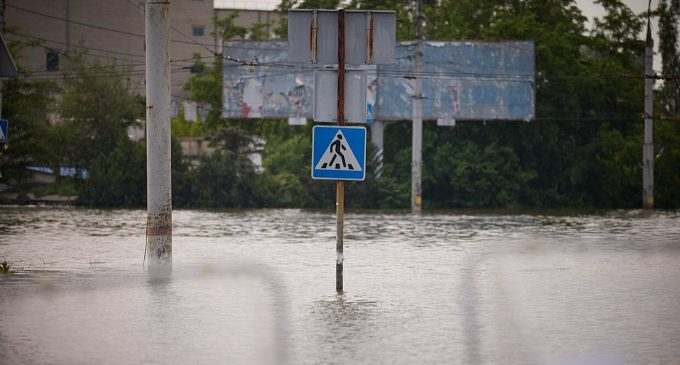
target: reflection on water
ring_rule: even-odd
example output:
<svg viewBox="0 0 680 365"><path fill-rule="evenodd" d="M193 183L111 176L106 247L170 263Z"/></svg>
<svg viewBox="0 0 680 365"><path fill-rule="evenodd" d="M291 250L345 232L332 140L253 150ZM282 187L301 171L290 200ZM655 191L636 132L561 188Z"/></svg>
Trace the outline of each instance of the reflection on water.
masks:
<svg viewBox="0 0 680 365"><path fill-rule="evenodd" d="M0 216L0 260L8 260L18 272L0 278L0 362L17 363L311 363L406 363L535 364L674 363L680 355L680 214L672 212L616 211L587 215L571 212L509 214L502 212L454 212L419 215L358 213L346 217L345 293L339 295L334 292L334 214L293 210L219 211L175 211L172 274L163 280L151 280L142 266L145 212L137 210L89 210L69 208L3 207Z"/></svg>
<svg viewBox="0 0 680 365"><path fill-rule="evenodd" d="M379 311L377 303L371 301L350 299L344 294L336 294L334 297L317 301L313 305L311 309L312 320L318 323L320 333L316 335L315 341L319 351L320 361L329 362L342 358L358 358L356 351L362 343L371 341L376 331L375 317Z"/></svg>

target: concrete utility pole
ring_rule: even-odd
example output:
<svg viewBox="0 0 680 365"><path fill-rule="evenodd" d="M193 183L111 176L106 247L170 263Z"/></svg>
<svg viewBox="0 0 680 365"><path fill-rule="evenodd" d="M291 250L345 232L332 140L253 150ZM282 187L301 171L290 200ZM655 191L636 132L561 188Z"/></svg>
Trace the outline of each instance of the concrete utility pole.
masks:
<svg viewBox="0 0 680 365"><path fill-rule="evenodd" d="M170 1L147 0L145 15L146 41L146 136L147 158L147 247L149 267L153 269L169 268L172 260L172 216L171 193L171 160L170 93L170 60L169 56L170 20L169 15Z"/></svg>
<svg viewBox="0 0 680 365"><path fill-rule="evenodd" d="M654 157L653 134L653 90L654 84L653 57L653 42L650 24L648 17L645 53L645 76L644 78L645 84L644 121L644 133L643 156L643 209L654 209Z"/></svg>
<svg viewBox="0 0 680 365"><path fill-rule="evenodd" d="M421 10L422 4L422 0L417 0L416 11L416 36L417 38L415 56L415 84L413 100L412 151L411 198L411 204L412 212L417 213L421 212L422 208L422 130L423 126L422 115L422 80L421 75L422 71L423 39L423 24Z"/></svg>

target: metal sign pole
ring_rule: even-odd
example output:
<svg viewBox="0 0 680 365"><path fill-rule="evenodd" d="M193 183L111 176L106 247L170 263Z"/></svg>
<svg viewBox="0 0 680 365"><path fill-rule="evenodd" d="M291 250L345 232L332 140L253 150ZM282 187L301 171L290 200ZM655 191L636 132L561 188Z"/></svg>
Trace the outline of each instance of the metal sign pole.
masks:
<svg viewBox="0 0 680 365"><path fill-rule="evenodd" d="M420 213L422 209L422 137L423 124L422 113L423 109L422 90L422 74L423 34L423 26L421 8L422 4L422 0L417 0L417 5L416 25L417 37L415 55L415 84L413 100L412 142L412 160L411 183L411 208L413 213Z"/></svg>
<svg viewBox="0 0 680 365"><path fill-rule="evenodd" d="M337 255L336 264L336 292L343 292L343 263L344 259L343 255L344 215L344 181L340 180L336 182L336 251ZM345 72L345 24L344 17L345 13L343 9L338 10L338 48L337 95L337 123L341 126L345 124L344 122Z"/></svg>
<svg viewBox="0 0 680 365"><path fill-rule="evenodd" d="M643 153L643 209L654 209L654 156L653 133L653 92L654 82L653 59L653 40L651 34L650 25L648 19L647 29L645 55L644 102L644 130Z"/></svg>

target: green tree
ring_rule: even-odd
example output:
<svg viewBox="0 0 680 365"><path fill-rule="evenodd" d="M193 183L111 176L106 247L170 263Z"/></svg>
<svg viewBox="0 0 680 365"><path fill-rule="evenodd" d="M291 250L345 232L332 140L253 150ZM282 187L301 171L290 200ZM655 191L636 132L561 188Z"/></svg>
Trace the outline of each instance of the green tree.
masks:
<svg viewBox="0 0 680 365"><path fill-rule="evenodd" d="M127 133L128 127L139 125L139 121L144 117L144 100L133 92L133 85L126 75L131 70L114 64L104 64L94 61L88 61L85 54L75 54L70 57L70 67L66 73L59 109L62 121L53 128L54 141L67 140L69 145L74 147L61 150L63 155L56 157L54 164L69 164L87 172L88 177L78 184L79 204L97 206L141 206L145 200L145 145L129 140Z"/></svg>
<svg viewBox="0 0 680 365"><path fill-rule="evenodd" d="M44 142L50 137L50 128L49 117L54 111L54 96L59 90L57 84L50 79L31 74L27 69L22 66L22 58L17 58L17 65L19 73L17 78L2 81L2 116L9 121L9 140L4 150L0 148L0 181L11 184L23 191L29 189L29 174L25 167L29 165L48 163L54 155L53 145L49 145ZM40 45L36 42L18 42L14 41L9 43L10 52L15 55L19 55L24 48Z"/></svg>
<svg viewBox="0 0 680 365"><path fill-rule="evenodd" d="M146 153L144 145L125 139L120 139L112 150L107 153L98 153L95 158L88 163L88 170L89 176L80 183L78 203L84 205L103 207L122 207L143 206L146 200Z"/></svg>
<svg viewBox="0 0 680 365"><path fill-rule="evenodd" d="M657 153L655 171L656 205L663 208L676 208L680 207L680 158L680 96L680 53L679 44L680 0L661 0L657 10L659 17L659 27L660 51L662 59L662 75L666 76L660 89L656 94L655 115L659 117L655 121L655 144Z"/></svg>
<svg viewBox="0 0 680 365"><path fill-rule="evenodd" d="M74 144L79 147L71 159L76 165L87 168L92 166L94 161L113 152L121 141L127 140L127 128L138 124L138 120L144 117L144 99L132 92L132 82L124 76L129 70L119 67L114 64L102 64L95 61L88 63L82 55L75 55L70 59L72 66L65 76L62 98L60 108L64 126L76 132Z"/></svg>
<svg viewBox="0 0 680 365"><path fill-rule="evenodd" d="M680 27L680 0L671 0L670 4L665 0L660 0L657 11L659 15L659 28L658 33L660 42L659 47L662 60L662 74L669 77L665 81L659 96L661 100L662 111L669 115L674 116L680 115L680 80L677 75L680 74L680 51L678 47Z"/></svg>
<svg viewBox="0 0 680 365"><path fill-rule="evenodd" d="M255 189L257 177L251 162L247 157L236 155L226 150L218 150L210 156L204 156L200 158L199 165L195 172L194 189L192 193L195 204L202 207L252 207L257 205L259 195Z"/></svg>
<svg viewBox="0 0 680 365"><path fill-rule="evenodd" d="M5 150L0 152L0 181L14 185L23 190L28 188L27 184L29 175L26 166L36 164L40 164L49 160L52 155L51 146L44 143L50 134L49 115L52 109L53 103L52 93L58 89L53 82L46 80L31 80L23 71L18 78L3 81L3 117L9 121L9 139Z"/></svg>

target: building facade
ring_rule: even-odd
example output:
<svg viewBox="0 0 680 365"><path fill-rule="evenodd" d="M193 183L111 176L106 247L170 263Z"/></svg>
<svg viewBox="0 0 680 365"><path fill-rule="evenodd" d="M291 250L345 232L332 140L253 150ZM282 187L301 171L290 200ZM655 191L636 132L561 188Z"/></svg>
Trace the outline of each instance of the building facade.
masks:
<svg viewBox="0 0 680 365"><path fill-rule="evenodd" d="M30 72L30 77L60 80L73 64L69 64L69 56L80 54L88 63L115 64L134 86L136 93L144 95L145 62L144 45L145 34L144 0L110 0L104 1L82 0L0 0L0 18L4 23L5 37L10 42L23 42L25 46L15 56L19 65L25 70ZM237 12L236 25L249 28L257 24L263 24L266 33L272 37L274 27L281 20L273 2L265 3L236 1L190 0L171 0L171 40L170 49L173 104L179 105L184 97L183 86L191 76L194 57L199 57L204 63L211 63L222 47L214 33L213 25L216 17L223 17Z"/></svg>
<svg viewBox="0 0 680 365"><path fill-rule="evenodd" d="M0 26L8 42L22 42L14 56L19 67L26 72L29 79L46 79L61 82L78 67L86 67L98 77L111 77L110 71L99 67L103 65L113 65L127 80L136 94L145 95L145 0L0 0ZM201 118L201 106L187 100L187 95L183 88L196 70L193 66L197 57L204 63L209 64L221 53L222 41L218 40L213 27L216 19L238 13L234 24L248 29L259 23L263 33L271 36L280 16L274 11L275 5L262 6L262 2L246 2L235 0L170 0L170 11L171 41L170 45L172 110L173 116L182 110L191 122ZM191 158L211 153L208 143L200 138L185 138L180 141L185 155ZM132 140L142 140L145 134L143 126L132 128L127 132ZM50 115L50 122L57 124L60 120L58 115ZM255 153L254 161L259 167L259 154ZM84 63L76 63L73 59L82 59Z"/></svg>
<svg viewBox="0 0 680 365"><path fill-rule="evenodd" d="M25 45L15 56L19 65L30 73L30 77L59 80L73 65L69 63L69 56L80 54L91 64L95 62L102 64L115 64L132 83L139 94L144 95L145 61L145 21L143 0L113 0L103 1L81 0L3 0L6 39L11 42L22 41ZM217 44L213 35L213 0L173 0L171 6L171 42L170 47L172 91L173 98L181 98L183 94L182 87L191 75L191 66L195 54L210 63L215 55Z"/></svg>

